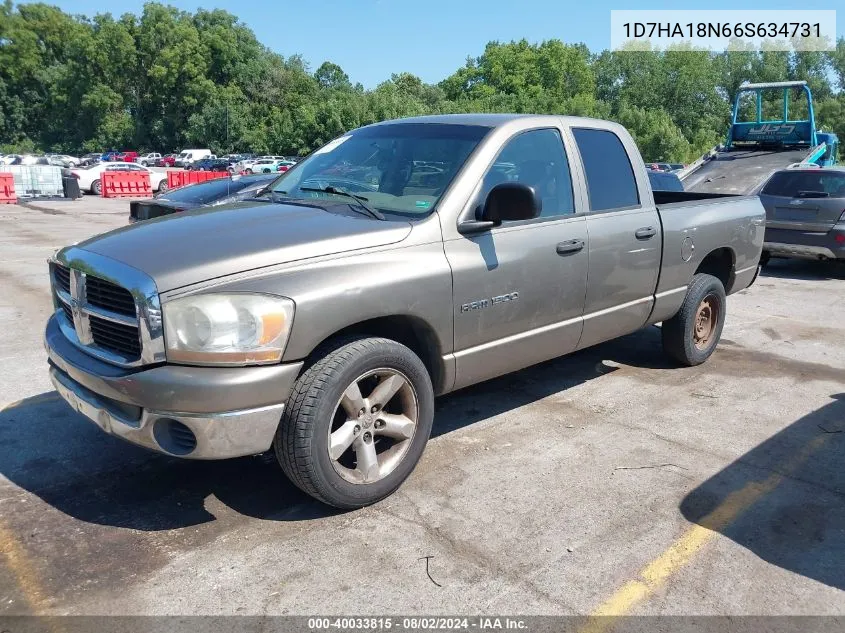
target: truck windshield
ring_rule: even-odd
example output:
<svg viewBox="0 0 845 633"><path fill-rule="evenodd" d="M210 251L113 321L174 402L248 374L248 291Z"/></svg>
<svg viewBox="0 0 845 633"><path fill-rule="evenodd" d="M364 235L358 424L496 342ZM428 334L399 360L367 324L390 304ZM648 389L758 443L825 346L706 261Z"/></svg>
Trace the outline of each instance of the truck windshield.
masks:
<svg viewBox="0 0 845 633"><path fill-rule="evenodd" d="M365 198L371 206L383 212L415 217L428 216L460 168L490 128L482 126L424 123L393 123L359 129L333 140L290 169L273 184L272 193L294 198L344 199L332 193L313 190L340 189Z"/></svg>

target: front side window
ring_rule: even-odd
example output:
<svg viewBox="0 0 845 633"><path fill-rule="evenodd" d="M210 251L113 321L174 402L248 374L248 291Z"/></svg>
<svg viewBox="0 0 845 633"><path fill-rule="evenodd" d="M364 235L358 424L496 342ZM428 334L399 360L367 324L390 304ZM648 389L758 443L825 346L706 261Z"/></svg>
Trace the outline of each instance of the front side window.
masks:
<svg viewBox="0 0 845 633"><path fill-rule="evenodd" d="M572 129L585 170L591 211L598 211L635 207L640 205L638 190L632 166L624 146L616 134L608 130L585 128Z"/></svg>
<svg viewBox="0 0 845 633"><path fill-rule="evenodd" d="M570 172L560 133L553 129L543 129L524 132L511 139L502 150L485 176L480 197L482 204L491 189L498 184L506 182L520 182L531 186L542 203L540 217L552 217L574 213L574 200Z"/></svg>
<svg viewBox="0 0 845 633"><path fill-rule="evenodd" d="M390 123L360 129L335 139L289 169L273 186L273 193L298 198L339 198L334 194L314 191L335 188L366 198L369 205L383 212L412 217L422 217L430 214L454 177L483 137L490 131L488 127L467 125L428 123Z"/></svg>

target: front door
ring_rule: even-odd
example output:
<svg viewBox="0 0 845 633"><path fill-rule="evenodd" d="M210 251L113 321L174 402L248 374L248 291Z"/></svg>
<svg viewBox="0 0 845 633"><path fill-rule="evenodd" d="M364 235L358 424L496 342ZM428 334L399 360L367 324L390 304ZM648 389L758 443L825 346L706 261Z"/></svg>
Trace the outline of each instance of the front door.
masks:
<svg viewBox="0 0 845 633"><path fill-rule="evenodd" d="M520 132L507 143L488 170L476 201L481 205L492 187L506 181L524 182L532 186L542 201L541 216L533 220L505 223L487 232L444 242L445 251L453 272L455 341L457 388L567 353L576 348L581 332L581 319L586 288L588 241L585 216L577 212L567 157L559 129L546 128Z"/></svg>

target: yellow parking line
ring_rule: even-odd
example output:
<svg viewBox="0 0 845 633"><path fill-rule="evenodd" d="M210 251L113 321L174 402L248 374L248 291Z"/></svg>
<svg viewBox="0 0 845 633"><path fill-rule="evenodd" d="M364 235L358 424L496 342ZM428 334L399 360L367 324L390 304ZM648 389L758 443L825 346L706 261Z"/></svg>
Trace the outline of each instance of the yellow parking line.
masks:
<svg viewBox="0 0 845 633"><path fill-rule="evenodd" d="M823 435L815 438L810 442L777 472L760 481L754 481L727 496L722 503L688 530L667 549L640 571L638 577L626 583L592 613L581 633L602 633L614 625L613 618L627 614L637 605L645 600L666 583L666 581L690 562L700 550L760 499L771 492L786 478L794 473L815 452L824 445L829 436Z"/></svg>
<svg viewBox="0 0 845 633"><path fill-rule="evenodd" d="M1 518L0 521L0 554L5 562L7 568L15 579L19 589L32 614L39 614L43 612L42 608L45 604L45 594L41 586L40 581L31 560L13 532Z"/></svg>

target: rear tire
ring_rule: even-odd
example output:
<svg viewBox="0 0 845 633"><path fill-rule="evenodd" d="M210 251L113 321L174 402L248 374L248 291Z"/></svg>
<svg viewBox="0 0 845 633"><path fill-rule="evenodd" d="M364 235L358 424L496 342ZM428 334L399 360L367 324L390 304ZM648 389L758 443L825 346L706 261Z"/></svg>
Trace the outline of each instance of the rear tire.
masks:
<svg viewBox="0 0 845 633"><path fill-rule="evenodd" d="M664 351L670 358L685 366L693 366L701 364L711 356L719 341L724 324L726 309L726 295L722 281L711 275L698 273L694 276L681 307L676 315L662 324L662 339Z"/></svg>
<svg viewBox="0 0 845 633"><path fill-rule="evenodd" d="M166 178L159 183L158 193L165 193L167 192L169 188Z"/></svg>
<svg viewBox="0 0 845 633"><path fill-rule="evenodd" d="M274 440L274 450L283 470L293 483L305 492L328 505L343 509L359 508L379 501L398 489L419 461L429 437L433 421L434 399L432 384L424 364L410 349L392 340L381 338L341 339L317 352L317 360L299 377L289 398Z"/></svg>
<svg viewBox="0 0 845 633"><path fill-rule="evenodd" d="M98 180L93 181L91 185L91 193L94 195L101 195L101 182L98 178Z"/></svg>

